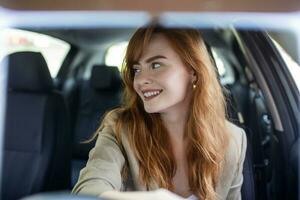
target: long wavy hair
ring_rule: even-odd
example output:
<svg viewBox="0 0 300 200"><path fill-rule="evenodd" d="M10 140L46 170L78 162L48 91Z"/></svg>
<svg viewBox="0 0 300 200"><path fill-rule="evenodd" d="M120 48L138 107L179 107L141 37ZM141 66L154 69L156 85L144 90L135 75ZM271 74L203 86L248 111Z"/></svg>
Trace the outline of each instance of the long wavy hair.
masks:
<svg viewBox="0 0 300 200"><path fill-rule="evenodd" d="M123 102L123 107L111 111L118 113L115 130L118 141L122 140L120 135L126 133L130 144L137 159L139 164L139 173L140 181L148 187L155 183L161 187L171 190L173 189L172 180L176 172L176 163L168 133L160 117L160 113L147 113L144 109L143 102L133 88L134 72L132 66L139 60L154 34L162 34L167 38L172 47L187 67L191 67L195 72L197 80L193 93L191 103L191 107L185 129L185 137L188 143L186 153L188 168L188 179L191 192L201 199L217 199L216 186L218 182L228 144L229 136L225 123L225 100L223 95L221 86L218 81L216 69L213 65L203 40L199 31L192 29L169 29L158 26L148 26L137 30L132 37L128 45L122 70L122 76L125 88Z"/></svg>

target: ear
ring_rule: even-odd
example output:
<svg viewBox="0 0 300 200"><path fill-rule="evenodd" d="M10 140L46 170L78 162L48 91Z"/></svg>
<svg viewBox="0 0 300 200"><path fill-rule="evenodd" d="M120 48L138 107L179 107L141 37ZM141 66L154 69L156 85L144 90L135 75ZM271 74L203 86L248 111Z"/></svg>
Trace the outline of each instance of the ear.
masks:
<svg viewBox="0 0 300 200"><path fill-rule="evenodd" d="M197 76L195 71L193 70L192 69L191 76L191 80L193 84L197 82Z"/></svg>

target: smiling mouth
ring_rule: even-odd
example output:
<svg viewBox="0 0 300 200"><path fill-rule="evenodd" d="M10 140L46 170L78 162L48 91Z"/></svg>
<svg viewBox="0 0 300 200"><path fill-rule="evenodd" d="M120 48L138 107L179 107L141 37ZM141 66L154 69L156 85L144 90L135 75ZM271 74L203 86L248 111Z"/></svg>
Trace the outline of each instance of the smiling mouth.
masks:
<svg viewBox="0 0 300 200"><path fill-rule="evenodd" d="M147 101L152 99L158 96L162 93L163 90L159 90L155 91L147 92L143 93L144 100Z"/></svg>

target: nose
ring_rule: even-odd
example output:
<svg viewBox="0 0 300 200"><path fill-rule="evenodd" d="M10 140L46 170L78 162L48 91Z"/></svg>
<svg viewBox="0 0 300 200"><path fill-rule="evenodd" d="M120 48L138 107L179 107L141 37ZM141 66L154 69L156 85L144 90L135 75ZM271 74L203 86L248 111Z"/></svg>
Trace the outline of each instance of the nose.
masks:
<svg viewBox="0 0 300 200"><path fill-rule="evenodd" d="M138 85L142 86L140 85L144 85L151 84L153 82L153 78L151 74L145 70L143 70L135 77L135 81Z"/></svg>

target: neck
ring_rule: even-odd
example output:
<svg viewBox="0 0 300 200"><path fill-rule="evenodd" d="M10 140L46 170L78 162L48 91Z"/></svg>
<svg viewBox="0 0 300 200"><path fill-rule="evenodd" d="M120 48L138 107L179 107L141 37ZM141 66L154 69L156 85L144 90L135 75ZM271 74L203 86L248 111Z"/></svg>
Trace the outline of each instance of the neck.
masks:
<svg viewBox="0 0 300 200"><path fill-rule="evenodd" d="M179 141L183 141L184 137L186 122L187 122L188 114L187 112L179 112L178 114L174 113L161 113L161 118L163 122L163 123L167 130L171 138L171 140Z"/></svg>
<svg viewBox="0 0 300 200"><path fill-rule="evenodd" d="M164 112L160 113L161 118L163 123L167 130L172 141L177 143L179 142L183 142L184 138L185 128L189 113L191 101L191 96L187 96L184 101L180 104L170 108Z"/></svg>

